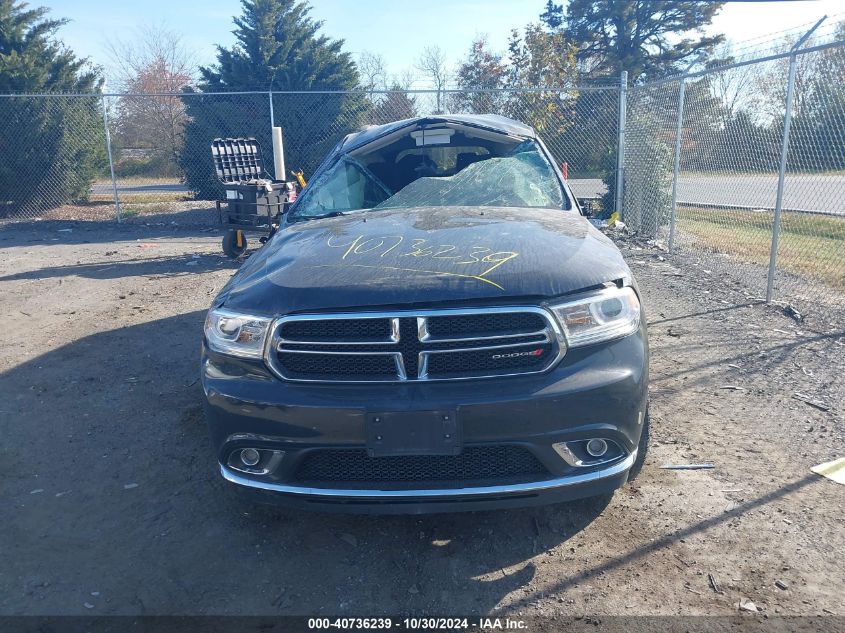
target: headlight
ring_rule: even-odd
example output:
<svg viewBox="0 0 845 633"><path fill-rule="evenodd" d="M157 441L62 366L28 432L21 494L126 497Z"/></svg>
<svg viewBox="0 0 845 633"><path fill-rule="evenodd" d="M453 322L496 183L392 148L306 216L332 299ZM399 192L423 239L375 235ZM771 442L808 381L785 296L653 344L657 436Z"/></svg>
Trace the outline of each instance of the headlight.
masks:
<svg viewBox="0 0 845 633"><path fill-rule="evenodd" d="M637 331L640 323L640 303L633 289L629 287L620 288L610 287L572 300L550 306L550 307L564 331L569 347L583 346L626 336Z"/></svg>
<svg viewBox="0 0 845 633"><path fill-rule="evenodd" d="M205 334L208 345L214 351L235 356L250 358L259 358L263 356L264 344L271 319L241 314L220 309L209 311L204 325Z"/></svg>

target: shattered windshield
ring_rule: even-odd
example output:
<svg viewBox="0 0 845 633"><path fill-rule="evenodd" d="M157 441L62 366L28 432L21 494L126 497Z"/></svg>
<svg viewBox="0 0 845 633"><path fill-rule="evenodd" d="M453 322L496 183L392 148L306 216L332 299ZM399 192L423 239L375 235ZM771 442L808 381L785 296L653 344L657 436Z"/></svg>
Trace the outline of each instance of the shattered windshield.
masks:
<svg viewBox="0 0 845 633"><path fill-rule="evenodd" d="M495 157L470 164L453 176L445 177L420 177L380 204L375 208L404 208L424 206L481 206L563 208L562 190L550 167L534 146L505 157Z"/></svg>
<svg viewBox="0 0 845 633"><path fill-rule="evenodd" d="M292 212L293 219L306 219L372 209L463 206L519 207L564 209L567 205L560 182L536 142L527 139L500 156L476 149L455 154L461 160L442 161L442 148L429 148L432 155L402 153L396 163L391 164L369 157L372 168L362 159L346 155L310 184L299 203ZM405 178L400 177L404 166L409 163L409 158L414 165Z"/></svg>

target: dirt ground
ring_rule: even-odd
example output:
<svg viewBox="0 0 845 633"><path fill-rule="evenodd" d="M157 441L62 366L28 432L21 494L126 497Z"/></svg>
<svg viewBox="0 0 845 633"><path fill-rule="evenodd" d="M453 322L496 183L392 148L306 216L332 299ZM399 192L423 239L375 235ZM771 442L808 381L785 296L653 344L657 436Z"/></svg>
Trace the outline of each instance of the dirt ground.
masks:
<svg viewBox="0 0 845 633"><path fill-rule="evenodd" d="M124 225L47 221L0 227L0 434L0 497L3 501L0 588L0 614L334 614L517 614L528 615L739 614L738 603L749 599L762 617L778 614L845 614L845 487L810 473L809 467L845 454L845 331L822 331L789 318L773 307L749 302L742 287L692 264L679 269L654 251L628 243L624 248L644 294L650 326L652 445L643 473L609 499L532 510L414 517L365 517L288 512L238 501L217 474L200 407L198 356L204 310L237 267L221 255L217 229L183 222ZM713 470L678 471L659 468L666 463L713 462ZM826 412L793 397L797 391L829 407Z"/></svg>

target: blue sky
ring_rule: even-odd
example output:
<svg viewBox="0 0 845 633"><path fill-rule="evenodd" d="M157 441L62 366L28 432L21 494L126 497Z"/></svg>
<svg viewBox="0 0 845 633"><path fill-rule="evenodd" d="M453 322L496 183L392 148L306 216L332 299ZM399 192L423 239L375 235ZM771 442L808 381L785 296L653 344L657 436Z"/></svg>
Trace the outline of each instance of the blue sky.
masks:
<svg viewBox="0 0 845 633"><path fill-rule="evenodd" d="M486 34L494 49L504 51L510 30L538 19L546 0L312 0L312 15L324 21L324 32L331 37L344 39L349 52L371 51L383 55L392 74L412 68L424 46L438 44L449 59L453 64L463 56L475 35ZM230 45L234 42L232 17L241 12L238 0L144 0L124 3L107 0L32 0L31 5L45 5L51 8L53 17L68 17L72 22L60 31L60 37L78 53L105 67L109 65L107 42L133 38L140 24L161 24L183 34L186 46L195 51L200 63L207 64L214 62L215 44ZM725 33L731 40L739 42L785 30L818 18L825 13L832 15L845 11L843 0L806 0L799 2L738 2L725 7L710 30ZM423 81L415 87L425 87Z"/></svg>

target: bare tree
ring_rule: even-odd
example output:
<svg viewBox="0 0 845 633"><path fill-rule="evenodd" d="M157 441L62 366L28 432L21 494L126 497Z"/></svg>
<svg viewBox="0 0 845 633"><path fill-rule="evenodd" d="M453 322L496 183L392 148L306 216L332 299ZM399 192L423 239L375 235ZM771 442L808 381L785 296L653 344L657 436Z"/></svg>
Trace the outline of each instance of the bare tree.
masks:
<svg viewBox="0 0 845 633"><path fill-rule="evenodd" d="M763 71L755 75L755 86L762 98L762 108L772 120L783 120L787 88L787 80L790 61L785 57L766 64ZM796 71L793 107L795 116L800 116L806 112L809 103L813 102L814 79L817 75L818 56L813 55L797 55L796 60ZM785 53L790 51L798 40L797 36L786 36L774 48L773 53ZM811 36L801 48L808 48L818 42Z"/></svg>
<svg viewBox="0 0 845 633"><path fill-rule="evenodd" d="M371 99L375 90L382 90L386 88L388 81L388 75L386 67L386 63L383 56L379 54L367 51L363 51L359 55L357 62L358 73L360 78L361 87L370 94Z"/></svg>
<svg viewBox="0 0 845 633"><path fill-rule="evenodd" d="M417 63L417 69L424 73L432 82L436 91L436 112L441 114L441 93L446 87L449 77L446 58L441 48L437 45L425 48Z"/></svg>
<svg viewBox="0 0 845 633"><path fill-rule="evenodd" d="M398 86L403 90L407 91L413 88L415 80L415 73L413 68L406 68L399 73L393 75L390 83L394 86Z"/></svg>
<svg viewBox="0 0 845 633"><path fill-rule="evenodd" d="M193 82L197 67L193 55L184 45L180 35L160 25L147 25L139 29L135 40L119 43L109 42L108 47L114 67L113 78L120 90L132 94L153 94L149 96L123 96L118 106L117 133L124 147L142 148L148 150L151 158L175 168L182 145L186 116L182 98L169 93L179 93Z"/></svg>
<svg viewBox="0 0 845 633"><path fill-rule="evenodd" d="M726 126L734 119L740 109L757 109L759 99L758 92L755 87L757 70L750 65L714 72L709 75L709 83L712 94L721 104L719 111L722 125ZM721 65L734 62L732 47L729 43L723 43L714 50L714 62L710 67L717 68Z"/></svg>

